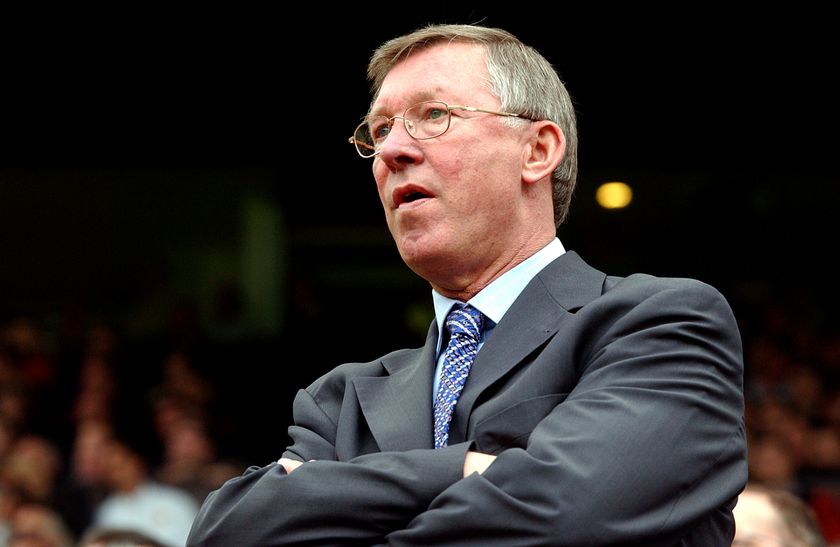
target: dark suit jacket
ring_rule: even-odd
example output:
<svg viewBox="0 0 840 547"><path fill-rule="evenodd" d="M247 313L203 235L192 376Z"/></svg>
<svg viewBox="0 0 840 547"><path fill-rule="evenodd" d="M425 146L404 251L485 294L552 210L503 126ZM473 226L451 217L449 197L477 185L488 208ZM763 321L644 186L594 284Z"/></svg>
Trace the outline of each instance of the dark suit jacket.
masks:
<svg viewBox="0 0 840 547"><path fill-rule="evenodd" d="M730 546L734 531L731 509L747 478L743 419L742 356L739 333L728 304L716 290L698 281L635 275L626 278L606 277L569 252L554 261L534 278L505 315L478 354L452 420L449 448L432 450L432 386L438 329L433 322L423 348L394 352L374 362L342 365L299 393L294 403L295 424L288 429L293 442L284 456L308 462L289 475L277 464L251 469L208 496L194 524L188 546L319 545L551 545ZM461 478L467 449L496 454L498 459L483 473Z"/></svg>

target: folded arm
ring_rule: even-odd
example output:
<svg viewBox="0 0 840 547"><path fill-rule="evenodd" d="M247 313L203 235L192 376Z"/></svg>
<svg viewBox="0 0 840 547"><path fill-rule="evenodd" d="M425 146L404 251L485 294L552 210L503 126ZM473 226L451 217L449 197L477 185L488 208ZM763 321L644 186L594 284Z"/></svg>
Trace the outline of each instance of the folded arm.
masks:
<svg viewBox="0 0 840 547"><path fill-rule="evenodd" d="M591 332L581 352L579 381L566 400L554 408L532 432L525 448L503 449L495 460L479 457L478 473L464 475L470 442L445 448L367 454L344 462L335 461L335 422L306 391L295 402L296 425L289 429L295 442L283 458L307 462L288 473L281 464L251 470L208 497L195 523L188 545L343 545L385 543L396 546L549 544L559 546L620 544L624 545L671 546L738 493L746 480L740 338L729 307L716 291L699 283L671 290L655 291L641 301L613 302L601 312L593 302ZM723 544L730 530L723 528L706 545Z"/></svg>
<svg viewBox="0 0 840 547"><path fill-rule="evenodd" d="M714 515L740 492L746 479L740 336L728 305L718 293L706 285L694 283L674 289L655 292L640 302L612 302L585 348L579 382L569 396L541 421L531 435L525 448L505 449L483 475L472 475L450 486L405 528L386 537L388 546L549 544L554 546L617 545L673 546L696 529L697 524ZM729 545L733 528L709 524L700 545ZM598 308L586 311L598 316Z"/></svg>
<svg viewBox="0 0 840 547"><path fill-rule="evenodd" d="M295 442L281 459L292 472L279 463L250 468L241 476L230 480L206 498L195 521L187 545L194 546L330 545L371 544L381 540L388 532L405 527L411 519L426 509L431 501L449 486L463 477L465 459L470 443L464 443L437 450L425 449L367 454L345 462L335 461L335 450L331 443L335 435L331 419L326 418L311 395L302 390L295 401L296 425L289 429Z"/></svg>

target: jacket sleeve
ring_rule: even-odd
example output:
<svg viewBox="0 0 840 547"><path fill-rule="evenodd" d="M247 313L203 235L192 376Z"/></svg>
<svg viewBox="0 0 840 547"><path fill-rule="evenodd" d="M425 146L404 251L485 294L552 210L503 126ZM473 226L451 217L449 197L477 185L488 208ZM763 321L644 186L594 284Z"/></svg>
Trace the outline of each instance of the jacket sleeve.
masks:
<svg viewBox="0 0 840 547"><path fill-rule="evenodd" d="M335 461L335 424L307 391L301 390L295 400L295 424L290 430L294 443L283 456L307 462L288 476L282 466L272 463L264 467L251 467L241 476L230 480L207 497L194 521L187 545L209 547L258 547L288 545L369 545L381 541L388 532L403 528L417 515L427 508L430 502L450 485L462 478L464 458L470 443L463 443L439 450L426 449L368 454L345 462Z"/></svg>
<svg viewBox="0 0 840 547"><path fill-rule="evenodd" d="M276 464L250 471L209 496L197 517L188 545L359 545L386 544L394 546L447 545L498 546L535 545L569 546L618 545L672 546L692 535L688 544L714 547L731 543L727 504L740 492L746 480L741 346L737 327L723 296L704 284L688 282L648 291L617 291L585 307L587 334L578 342L579 378L574 390L537 425L524 448L503 449L486 472L460 479L464 456L470 445L465 443L444 449L369 454L344 462L335 461L335 419L305 391L295 401L295 425L289 430L296 442L284 456L309 461L289 476ZM697 525L710 519L713 524L704 528Z"/></svg>
<svg viewBox="0 0 840 547"><path fill-rule="evenodd" d="M451 485L405 528L387 536L386 543L393 546L448 545L539 545L568 546L619 545L672 546L686 540L691 545L729 546L734 530L728 510L746 481L745 437L743 423L742 364L740 336L730 308L719 293L707 285L689 281L644 295L614 296L592 302L590 329L593 333L581 349L581 378L567 399L555 407L535 428L525 448L504 449L483 475L474 474ZM698 522L707 524L698 537Z"/></svg>

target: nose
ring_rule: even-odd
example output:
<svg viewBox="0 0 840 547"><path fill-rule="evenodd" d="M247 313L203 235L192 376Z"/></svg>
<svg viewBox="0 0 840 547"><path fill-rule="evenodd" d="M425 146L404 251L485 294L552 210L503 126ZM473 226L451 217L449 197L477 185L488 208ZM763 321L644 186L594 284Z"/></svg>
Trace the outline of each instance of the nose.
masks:
<svg viewBox="0 0 840 547"><path fill-rule="evenodd" d="M395 119L387 137L380 146L378 157L393 173L404 168L409 165L420 163L423 158L423 153L418 142L408 132L402 119Z"/></svg>

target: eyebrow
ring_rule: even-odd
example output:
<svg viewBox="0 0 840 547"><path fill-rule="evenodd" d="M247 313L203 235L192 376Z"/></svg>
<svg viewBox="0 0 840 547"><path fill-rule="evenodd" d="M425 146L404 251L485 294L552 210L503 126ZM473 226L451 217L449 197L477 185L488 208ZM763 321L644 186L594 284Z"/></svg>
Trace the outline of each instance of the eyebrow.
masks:
<svg viewBox="0 0 840 547"><path fill-rule="evenodd" d="M435 89L425 89L416 91L409 95L405 100L405 108L401 109L403 110L409 106L425 101L432 100L439 100L439 95L444 91L439 87ZM369 110L366 117L382 115L384 116L388 110L378 106Z"/></svg>

